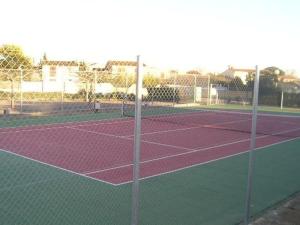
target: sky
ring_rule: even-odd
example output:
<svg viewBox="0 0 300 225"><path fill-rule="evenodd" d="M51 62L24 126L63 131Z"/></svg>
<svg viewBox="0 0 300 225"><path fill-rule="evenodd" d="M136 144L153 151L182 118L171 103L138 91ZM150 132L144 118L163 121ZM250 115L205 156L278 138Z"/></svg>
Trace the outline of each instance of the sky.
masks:
<svg viewBox="0 0 300 225"><path fill-rule="evenodd" d="M295 71L300 75L300 63L299 59L300 49L300 0L160 0L25 0L10 0L1 2L0 17L1 24L0 35L0 45L9 43L21 46L27 55L38 61L45 52L50 60L82 60L92 63L104 64L108 60L135 60L136 56L140 54L145 64L167 69L201 69L205 71L221 72L226 69L228 65L241 68L251 68L258 64L262 67L276 66L284 70Z"/></svg>

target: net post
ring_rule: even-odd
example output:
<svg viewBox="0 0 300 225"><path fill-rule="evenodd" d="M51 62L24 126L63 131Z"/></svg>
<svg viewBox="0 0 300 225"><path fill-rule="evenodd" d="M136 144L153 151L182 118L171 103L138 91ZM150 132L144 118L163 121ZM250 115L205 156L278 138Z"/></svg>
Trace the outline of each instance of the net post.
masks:
<svg viewBox="0 0 300 225"><path fill-rule="evenodd" d="M135 108L135 121L134 138L133 171L132 197L132 212L131 225L138 225L139 211L139 186L140 166L140 146L141 140L140 142L141 128L141 115L142 93L142 83L143 79L142 74L142 67L141 58L138 54L137 59L136 81L136 85Z"/></svg>
<svg viewBox="0 0 300 225"><path fill-rule="evenodd" d="M246 200L245 213L245 217L244 221L245 225L248 225L250 221L250 210L251 206L252 188L253 179L254 161L254 152L256 145L256 135L257 115L258 104L259 84L259 79L260 73L259 68L260 67L256 66L256 70L254 86L254 92L252 110L252 123L251 134L250 149L249 153L248 170L248 179L247 183Z"/></svg>
<svg viewBox="0 0 300 225"><path fill-rule="evenodd" d="M283 109L284 95L284 94L283 90L281 93L281 102L280 107L282 111Z"/></svg>

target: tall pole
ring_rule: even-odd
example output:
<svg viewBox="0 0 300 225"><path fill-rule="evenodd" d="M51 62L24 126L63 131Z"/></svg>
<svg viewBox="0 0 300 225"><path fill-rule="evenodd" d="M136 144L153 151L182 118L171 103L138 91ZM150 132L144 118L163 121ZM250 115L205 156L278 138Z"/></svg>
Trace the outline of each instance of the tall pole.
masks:
<svg viewBox="0 0 300 225"><path fill-rule="evenodd" d="M259 86L259 79L260 73L259 68L260 67L256 66L256 73L254 85L254 93L252 111L252 123L251 138L249 155L248 170L248 177L247 188L246 197L245 218L245 225L248 225L250 221L250 210L251 206L252 188L253 179L254 161L254 153L256 146L256 135L257 115L258 102Z"/></svg>
<svg viewBox="0 0 300 225"><path fill-rule="evenodd" d="M210 75L208 75L208 79L207 92L207 105L210 105Z"/></svg>
<svg viewBox="0 0 300 225"><path fill-rule="evenodd" d="M61 99L61 110L63 113L64 109L64 98L65 86L65 82L64 79L62 84Z"/></svg>
<svg viewBox="0 0 300 225"><path fill-rule="evenodd" d="M94 70L94 96L96 99L96 89L97 81L97 77L96 70Z"/></svg>
<svg viewBox="0 0 300 225"><path fill-rule="evenodd" d="M20 113L24 112L23 111L23 93L22 89L23 85L23 70L21 66L20 69Z"/></svg>
<svg viewBox="0 0 300 225"><path fill-rule="evenodd" d="M214 85L210 84L209 93L209 105L213 104L212 103L212 98L211 100L212 97L212 95L211 91L213 86Z"/></svg>
<svg viewBox="0 0 300 225"><path fill-rule="evenodd" d="M133 173L132 196L132 216L131 225L138 225L139 213L139 188L140 166L140 159L141 127L141 115L142 93L142 83L143 79L142 74L142 65L140 56L137 56L137 64L136 83L136 87L135 110L135 118L134 141L134 148L133 169Z"/></svg>
<svg viewBox="0 0 300 225"><path fill-rule="evenodd" d="M125 73L125 85L124 83L125 87L125 93L123 97L122 105L121 110L121 115L124 116L125 116L125 104L127 103L128 99L128 73Z"/></svg>
<svg viewBox="0 0 300 225"><path fill-rule="evenodd" d="M281 96L281 104L280 107L282 111L283 109L284 95L284 93L282 89Z"/></svg>
<svg viewBox="0 0 300 225"><path fill-rule="evenodd" d="M176 85L177 81L176 78L177 80L176 73L174 73L173 89L173 106L175 106L176 102Z"/></svg>
<svg viewBox="0 0 300 225"><path fill-rule="evenodd" d="M196 98L197 92L196 91L197 81L196 74L194 74L194 103L196 103Z"/></svg>
<svg viewBox="0 0 300 225"><path fill-rule="evenodd" d="M14 95L15 95L14 90L14 79L12 76L11 81L11 109L14 109L15 108Z"/></svg>

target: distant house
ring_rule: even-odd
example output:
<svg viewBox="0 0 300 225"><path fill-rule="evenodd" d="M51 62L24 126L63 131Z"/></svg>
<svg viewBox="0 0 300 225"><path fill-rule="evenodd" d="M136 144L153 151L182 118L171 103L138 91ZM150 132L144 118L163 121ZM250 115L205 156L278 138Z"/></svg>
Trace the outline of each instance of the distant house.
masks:
<svg viewBox="0 0 300 225"><path fill-rule="evenodd" d="M286 93L300 93L300 84L294 83L295 82L288 83L286 82L284 83L285 82L279 84L282 91Z"/></svg>
<svg viewBox="0 0 300 225"><path fill-rule="evenodd" d="M164 73L159 69L155 67L149 66L144 66L144 75L147 76L151 76L159 78L163 78L164 77Z"/></svg>
<svg viewBox="0 0 300 225"><path fill-rule="evenodd" d="M127 94L131 94L135 95L136 93L136 84L133 84L128 88L127 93ZM148 94L147 88L142 88L142 92L141 90L143 96L145 97L148 96L149 92Z"/></svg>
<svg viewBox="0 0 300 225"><path fill-rule="evenodd" d="M137 62L133 61L108 61L104 69L104 70L109 72L110 74L115 75L119 75L123 74L130 75L134 75L136 72Z"/></svg>
<svg viewBox="0 0 300 225"><path fill-rule="evenodd" d="M100 83L96 85L95 89L95 93L100 93L104 95L106 94L113 93L115 91L115 87L110 83Z"/></svg>
<svg viewBox="0 0 300 225"><path fill-rule="evenodd" d="M285 83L291 83L299 81L299 79L294 76L290 75L284 75L286 76L282 76L278 79L282 82Z"/></svg>
<svg viewBox="0 0 300 225"><path fill-rule="evenodd" d="M230 78L234 78L239 77L242 81L245 85L246 84L246 80L249 73L255 72L255 70L253 69L247 69L235 68L231 66L229 66L227 70L222 73L222 75L224 75L226 77Z"/></svg>
<svg viewBox="0 0 300 225"><path fill-rule="evenodd" d="M79 63L75 61L54 61L44 60L42 61L41 62L42 74L43 88L43 92L57 92L64 91L67 93L74 93L78 92L79 87L78 85L79 79L78 75L80 67L80 63Z"/></svg>

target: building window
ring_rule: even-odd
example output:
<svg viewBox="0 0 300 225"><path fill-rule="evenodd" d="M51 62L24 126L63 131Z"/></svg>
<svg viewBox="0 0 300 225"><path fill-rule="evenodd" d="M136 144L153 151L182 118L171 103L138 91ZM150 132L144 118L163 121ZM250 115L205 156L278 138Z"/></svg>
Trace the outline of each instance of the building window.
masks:
<svg viewBox="0 0 300 225"><path fill-rule="evenodd" d="M56 81L56 66L50 66L50 71L49 75L50 81Z"/></svg>
<svg viewBox="0 0 300 225"><path fill-rule="evenodd" d="M125 71L125 67L119 67L118 69L118 73L125 73L126 69Z"/></svg>

